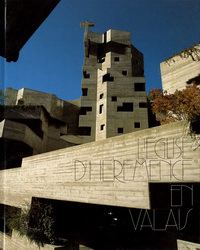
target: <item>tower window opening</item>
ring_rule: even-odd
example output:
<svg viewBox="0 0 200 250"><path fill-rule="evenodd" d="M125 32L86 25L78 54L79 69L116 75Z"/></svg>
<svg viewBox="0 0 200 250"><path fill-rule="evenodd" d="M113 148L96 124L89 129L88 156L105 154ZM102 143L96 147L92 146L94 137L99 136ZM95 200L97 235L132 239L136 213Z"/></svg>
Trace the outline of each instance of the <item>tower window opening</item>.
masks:
<svg viewBox="0 0 200 250"><path fill-rule="evenodd" d="M123 105L121 106L117 106L117 111L120 112L132 112L134 110L133 107L133 103L123 103Z"/></svg>
<svg viewBox="0 0 200 250"><path fill-rule="evenodd" d="M118 134L123 134L124 132L124 128L118 128Z"/></svg>
<svg viewBox="0 0 200 250"><path fill-rule="evenodd" d="M118 57L114 57L114 61L117 62L121 61L120 60L120 58Z"/></svg>
<svg viewBox="0 0 200 250"><path fill-rule="evenodd" d="M103 58L98 59L98 63L102 63L105 62L105 57L101 57Z"/></svg>
<svg viewBox="0 0 200 250"><path fill-rule="evenodd" d="M122 73L125 77L127 75L127 71L122 71Z"/></svg>
<svg viewBox="0 0 200 250"><path fill-rule="evenodd" d="M103 113L104 109L104 105L102 103L99 107L99 114Z"/></svg>
<svg viewBox="0 0 200 250"><path fill-rule="evenodd" d="M135 128L140 128L140 122L135 122L134 125Z"/></svg>
<svg viewBox="0 0 200 250"><path fill-rule="evenodd" d="M147 103L143 102L139 103L139 108L147 108Z"/></svg>
<svg viewBox="0 0 200 250"><path fill-rule="evenodd" d="M91 112L92 111L92 107L81 107L80 114L81 115L86 115L88 111Z"/></svg>
<svg viewBox="0 0 200 250"><path fill-rule="evenodd" d="M82 96L87 96L88 94L88 88L82 88Z"/></svg>
<svg viewBox="0 0 200 250"><path fill-rule="evenodd" d="M111 101L115 102L116 100L117 102L117 96L112 96L111 99Z"/></svg>
<svg viewBox="0 0 200 250"><path fill-rule="evenodd" d="M90 78L90 74L88 73L86 72L88 71L83 71L83 78Z"/></svg>
<svg viewBox="0 0 200 250"><path fill-rule="evenodd" d="M135 91L145 91L145 83L135 83L134 85Z"/></svg>
<svg viewBox="0 0 200 250"><path fill-rule="evenodd" d="M104 131L105 125L105 124L102 124L100 127L101 132L103 129Z"/></svg>
<svg viewBox="0 0 200 250"><path fill-rule="evenodd" d="M90 136L91 134L91 127L79 127L79 134L85 136Z"/></svg>
<svg viewBox="0 0 200 250"><path fill-rule="evenodd" d="M100 95L100 99L103 99L104 95L103 93L101 94Z"/></svg>
<svg viewBox="0 0 200 250"><path fill-rule="evenodd" d="M104 75L103 78L103 82L112 81L114 81L114 77L111 77L109 73L108 73Z"/></svg>

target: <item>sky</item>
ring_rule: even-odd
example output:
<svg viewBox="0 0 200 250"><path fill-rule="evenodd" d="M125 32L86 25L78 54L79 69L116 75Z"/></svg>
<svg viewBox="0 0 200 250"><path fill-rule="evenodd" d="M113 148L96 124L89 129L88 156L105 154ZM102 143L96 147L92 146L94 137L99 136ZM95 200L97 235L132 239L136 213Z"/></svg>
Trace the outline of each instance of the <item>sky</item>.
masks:
<svg viewBox="0 0 200 250"><path fill-rule="evenodd" d="M4 58L0 57L0 88L11 87L15 89L27 88L53 94L64 100L71 100L80 98L81 94L81 86L82 70L84 59L83 41L84 29L80 27L80 23L89 20L96 25L89 30L99 33L103 33L110 29L122 30L131 32L131 40L133 45L144 54L144 69L146 80L146 85L147 91L153 88L161 88L160 63L166 59L188 47L196 44L200 42L200 0L72 0L62 0L49 16L32 36L22 49L17 62L8 63Z"/></svg>

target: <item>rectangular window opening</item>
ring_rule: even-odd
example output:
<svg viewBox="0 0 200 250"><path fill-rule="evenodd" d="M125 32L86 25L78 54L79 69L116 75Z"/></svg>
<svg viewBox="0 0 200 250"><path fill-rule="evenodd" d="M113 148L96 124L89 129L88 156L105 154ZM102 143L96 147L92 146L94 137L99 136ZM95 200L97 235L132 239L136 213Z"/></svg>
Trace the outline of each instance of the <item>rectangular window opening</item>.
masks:
<svg viewBox="0 0 200 250"><path fill-rule="evenodd" d="M135 91L145 91L145 83L135 83L134 85Z"/></svg>
<svg viewBox="0 0 200 250"><path fill-rule="evenodd" d="M113 102L117 101L117 96L112 96L111 99L111 101L115 101Z"/></svg>
<svg viewBox="0 0 200 250"><path fill-rule="evenodd" d="M90 74L88 73L86 72L88 71L83 71L83 78L90 78Z"/></svg>
<svg viewBox="0 0 200 250"><path fill-rule="evenodd" d="M110 82L108 81L114 81L114 77L111 77L109 73L108 73L104 75L103 78L103 82L108 82L106 81Z"/></svg>
<svg viewBox="0 0 200 250"><path fill-rule="evenodd" d="M121 106L117 106L117 111L120 112L132 112L134 110L133 107L133 103L123 103L123 105Z"/></svg>
<svg viewBox="0 0 200 250"><path fill-rule="evenodd" d="M85 136L90 136L91 134L91 127L79 127L79 134Z"/></svg>
<svg viewBox="0 0 200 250"><path fill-rule="evenodd" d="M122 71L122 73L125 77L127 75L127 71Z"/></svg>
<svg viewBox="0 0 200 250"><path fill-rule="evenodd" d="M87 96L88 94L88 88L82 88L82 96Z"/></svg>
<svg viewBox="0 0 200 250"><path fill-rule="evenodd" d="M122 128L118 128L118 134L123 134L124 133L124 129Z"/></svg>
<svg viewBox="0 0 200 250"><path fill-rule="evenodd" d="M135 128L140 128L140 122L135 122L134 125Z"/></svg>
<svg viewBox="0 0 200 250"><path fill-rule="evenodd" d="M91 112L92 111L92 107L81 107L80 114L81 115L85 115L88 113L86 112Z"/></svg>
<svg viewBox="0 0 200 250"><path fill-rule="evenodd" d="M114 57L114 61L117 62L121 61L120 60L120 58L118 57Z"/></svg>
<svg viewBox="0 0 200 250"><path fill-rule="evenodd" d="M139 108L147 108L147 103L143 102L139 103Z"/></svg>

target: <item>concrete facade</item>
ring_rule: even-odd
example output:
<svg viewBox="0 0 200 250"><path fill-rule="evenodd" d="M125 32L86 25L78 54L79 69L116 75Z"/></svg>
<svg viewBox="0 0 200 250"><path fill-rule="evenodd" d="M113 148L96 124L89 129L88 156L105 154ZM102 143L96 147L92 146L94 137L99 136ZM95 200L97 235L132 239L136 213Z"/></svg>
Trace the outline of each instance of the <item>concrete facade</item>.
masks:
<svg viewBox="0 0 200 250"><path fill-rule="evenodd" d="M7 90L8 104L13 106L0 123L0 137L7 141L14 140L33 149L33 156L23 158L21 168L4 169L0 171L0 199L0 203L11 206L22 207L25 202L31 203L33 197L62 201L66 201L136 209L150 211L154 210L152 198L154 194L151 188L153 184L168 184L172 185L187 184L194 185L200 182L200 147L187 133L187 128L183 121L148 129L148 124L143 61L143 55L131 44L129 31L110 30L103 34L91 32L87 29L94 24L87 22L81 25L85 27L84 40L84 51L85 55L83 69L82 90L83 94L80 100L70 101L62 101L54 95L26 89L14 90L10 88ZM17 247L23 250L36 248L25 239L19 238L14 231L12 238L5 235L0 238L1 246L6 250L12 249ZM197 245L188 242L178 241L178 249ZM37 126L31 126L27 119L32 121L37 120ZM182 61L179 66L175 65L174 72L178 72L182 66ZM59 249L59 247L46 245L44 249ZM163 77L167 76L167 70L164 66ZM200 72L197 70L189 79L193 78ZM161 195L165 195L165 191L161 189ZM189 66L188 70L197 69ZM74 144L84 144L70 147ZM164 81L169 82L168 77ZM161 201L156 199L157 204ZM36 104L41 106L35 108Z"/></svg>
<svg viewBox="0 0 200 250"><path fill-rule="evenodd" d="M80 99L75 100L71 101L67 101L59 99L56 95L42 92L25 88L19 89L21 90L16 90L11 88L7 88L6 91L6 95L7 105L14 106L31 106L40 105L44 107L51 117L63 122L65 122L67 125L68 130L68 134L78 134L78 120L80 109Z"/></svg>
<svg viewBox="0 0 200 250"><path fill-rule="evenodd" d="M177 249L180 250L196 250L200 249L200 244L195 243L181 240L177 240Z"/></svg>
<svg viewBox="0 0 200 250"><path fill-rule="evenodd" d="M168 92L169 93L173 93L177 90L181 90L185 88L186 88L186 86L194 81L197 81L197 84L200 84L200 44L197 44L195 47L194 45L195 51L190 53L193 56L188 56L184 57L184 51L180 52L180 53L173 57L168 59L160 64L161 75L162 81L162 86L163 90Z"/></svg>
<svg viewBox="0 0 200 250"><path fill-rule="evenodd" d="M82 89L83 95L81 98L81 114L79 118L79 127L82 135L85 135L85 142L96 141L123 134L128 133L142 129L148 128L147 103L145 88L144 68L143 61L143 55L131 44L130 37L130 32L115 30L110 30L102 34L88 31L88 26L84 34L84 45L85 57L83 69ZM87 22L85 25L89 25Z"/></svg>
<svg viewBox="0 0 200 250"><path fill-rule="evenodd" d="M183 137L184 123L180 122L140 131L133 132L126 135L114 137L99 141L46 153L22 159L22 167L18 169L0 170L0 179L5 181L0 183L0 203L20 207L26 200L30 202L33 197L38 197L51 199L117 206L148 209L151 209L149 189L149 183L182 182L200 182L200 148L188 137Z"/></svg>

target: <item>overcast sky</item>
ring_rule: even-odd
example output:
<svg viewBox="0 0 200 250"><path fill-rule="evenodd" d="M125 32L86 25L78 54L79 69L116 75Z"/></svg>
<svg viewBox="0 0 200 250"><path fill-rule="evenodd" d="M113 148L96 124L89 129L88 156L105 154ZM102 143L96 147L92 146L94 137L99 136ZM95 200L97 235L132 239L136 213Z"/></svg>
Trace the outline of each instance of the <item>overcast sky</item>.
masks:
<svg viewBox="0 0 200 250"><path fill-rule="evenodd" d="M80 27L80 23L88 19L96 24L91 30L99 33L103 33L109 29L117 29L131 32L132 44L144 54L144 61L147 90L157 87L161 87L161 82L159 70L161 62L176 53L181 51L186 48L200 42L200 0L71 0L62 0L45 21L33 35L21 50L19 58L17 62L6 63L4 58L0 58L0 66L5 72L3 79L1 72L0 84L5 87L11 87L16 89L27 88L55 94L60 98L66 100L70 100L79 98L81 94L81 83L83 60L83 39L84 29Z"/></svg>

